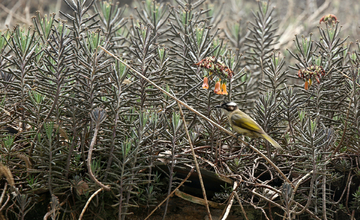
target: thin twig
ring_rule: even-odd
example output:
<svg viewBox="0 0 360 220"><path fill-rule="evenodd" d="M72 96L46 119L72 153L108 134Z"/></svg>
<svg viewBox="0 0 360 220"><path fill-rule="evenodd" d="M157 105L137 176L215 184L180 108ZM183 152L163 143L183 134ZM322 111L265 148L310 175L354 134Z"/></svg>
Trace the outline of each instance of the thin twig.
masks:
<svg viewBox="0 0 360 220"><path fill-rule="evenodd" d="M99 189L94 193L93 193L89 199L87 201L82 211L78 220L81 220L89 204L94 197L104 189L105 188L101 188Z"/></svg>
<svg viewBox="0 0 360 220"><path fill-rule="evenodd" d="M305 208L305 211L306 212L311 215L313 219L320 220L322 220L307 208L304 207L306 206L304 206L297 202L295 202L296 205L300 207L300 208Z"/></svg>
<svg viewBox="0 0 360 220"><path fill-rule="evenodd" d="M343 73L343 71L339 72L344 76L350 80L352 80L350 77ZM355 83L356 85L360 87L360 83L359 85L356 81Z"/></svg>
<svg viewBox="0 0 360 220"><path fill-rule="evenodd" d="M242 211L244 216L246 220L249 220L246 213L244 208L238 195L236 191L235 192L235 196L237 199Z"/></svg>
<svg viewBox="0 0 360 220"><path fill-rule="evenodd" d="M206 194L206 192L203 181L199 165L197 161L196 156L189 132L187 128L187 124L183 113L181 105L178 102L178 105L183 122L185 130L189 143L194 161L198 175L201 187L203 193L203 197L205 201L206 206L208 215L210 220L212 220L212 218L208 202Z"/></svg>
<svg viewBox="0 0 360 220"><path fill-rule="evenodd" d="M6 206L10 199L10 195L8 193L7 198L7 199L0 209L0 214L1 212Z"/></svg>
<svg viewBox="0 0 360 220"><path fill-rule="evenodd" d="M276 203L268 198L256 192L255 193L255 189L249 192L251 192L251 193L261 198L274 205L275 206L279 207L280 208L285 211L287 209L285 208L277 203Z"/></svg>
<svg viewBox="0 0 360 220"><path fill-rule="evenodd" d="M238 182L236 181L235 180L232 190L233 190L229 198L229 200L228 204L224 210L222 215L220 219L222 220L226 220L230 212L231 208L233 204L235 193L238 186Z"/></svg>
<svg viewBox="0 0 360 220"><path fill-rule="evenodd" d="M292 196L290 200L293 200L296 192L301 183L313 173L313 170L311 171L304 176L299 180L295 186L294 190L293 191Z"/></svg>
<svg viewBox="0 0 360 220"><path fill-rule="evenodd" d="M94 146L96 142L97 135L99 130L99 125L97 124L95 128L94 134L88 151L87 165L89 174L91 179L98 185L108 191L110 191L110 187L105 185L98 180L97 179L94 175L91 168L91 163L92 153Z"/></svg>
<svg viewBox="0 0 360 220"><path fill-rule="evenodd" d="M157 206L144 220L147 220L159 207L173 195L176 191L177 190L182 186L191 175L194 170L193 168L192 168L186 177L172 192Z"/></svg>
<svg viewBox="0 0 360 220"><path fill-rule="evenodd" d="M156 88L185 107L194 113L207 121L222 131L231 136L236 138L241 142L250 148L257 153L271 165L285 180L287 182L293 187L294 187L292 183L278 167L267 157L259 150L253 146L247 143L230 131L224 128L220 125L196 110L191 107L168 92L163 89L136 70L129 65L125 62L104 48L100 46L99 47L111 56L122 63L126 66L136 74L151 84Z"/></svg>
<svg viewBox="0 0 360 220"><path fill-rule="evenodd" d="M195 89L199 87L203 82L199 82L199 83L190 89L181 96L178 98L180 100L186 96ZM177 103L175 100L174 102L170 104L166 107L165 108L164 110L166 110L170 108L176 104Z"/></svg>
<svg viewBox="0 0 360 220"><path fill-rule="evenodd" d="M5 183L2 194L1 193L0 202L0 206L2 204L5 194L5 193L7 189L7 182L5 182ZM1 208L0 211L2 210Z"/></svg>
<svg viewBox="0 0 360 220"><path fill-rule="evenodd" d="M2 194L1 195L0 202L0 206L3 202L3 201L5 194L7 190L7 186L8 184L6 181L5 183ZM10 198L9 194L8 196L7 194L7 199L0 209L0 213L2 211L7 204Z"/></svg>

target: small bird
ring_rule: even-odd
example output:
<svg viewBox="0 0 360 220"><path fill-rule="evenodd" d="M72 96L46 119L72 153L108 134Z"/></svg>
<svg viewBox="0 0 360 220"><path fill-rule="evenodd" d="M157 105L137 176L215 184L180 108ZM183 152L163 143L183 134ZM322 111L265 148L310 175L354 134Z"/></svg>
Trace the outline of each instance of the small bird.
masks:
<svg viewBox="0 0 360 220"><path fill-rule="evenodd" d="M228 120L231 126L237 133L245 135L251 137L261 137L265 139L271 143L276 149L282 149L282 147L263 130L260 125L259 125L249 116L245 113L238 109L237 104L233 102L226 102L228 103L224 103L221 105L215 107L217 108L221 108L228 118Z"/></svg>

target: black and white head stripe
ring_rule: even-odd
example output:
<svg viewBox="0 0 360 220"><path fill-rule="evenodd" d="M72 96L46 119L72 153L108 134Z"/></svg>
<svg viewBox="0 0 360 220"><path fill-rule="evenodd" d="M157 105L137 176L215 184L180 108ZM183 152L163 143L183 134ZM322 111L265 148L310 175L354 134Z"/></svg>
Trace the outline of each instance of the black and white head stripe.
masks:
<svg viewBox="0 0 360 220"><path fill-rule="evenodd" d="M235 107L237 106L237 104L233 102L227 102L229 103L225 103L225 105Z"/></svg>
<svg viewBox="0 0 360 220"><path fill-rule="evenodd" d="M231 112L232 111L236 110L237 108L237 104L233 102L226 102L228 103L223 103L221 106L221 108Z"/></svg>

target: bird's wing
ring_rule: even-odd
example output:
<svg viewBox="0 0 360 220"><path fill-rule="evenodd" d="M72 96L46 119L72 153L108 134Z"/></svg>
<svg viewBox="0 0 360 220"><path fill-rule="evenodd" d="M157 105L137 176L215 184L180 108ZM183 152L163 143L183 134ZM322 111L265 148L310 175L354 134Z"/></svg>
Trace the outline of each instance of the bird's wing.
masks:
<svg viewBox="0 0 360 220"><path fill-rule="evenodd" d="M241 128L255 132L260 133L260 134L264 133L264 132L260 126L252 119L248 116L247 115L241 116L238 114L233 114L230 119L232 123Z"/></svg>

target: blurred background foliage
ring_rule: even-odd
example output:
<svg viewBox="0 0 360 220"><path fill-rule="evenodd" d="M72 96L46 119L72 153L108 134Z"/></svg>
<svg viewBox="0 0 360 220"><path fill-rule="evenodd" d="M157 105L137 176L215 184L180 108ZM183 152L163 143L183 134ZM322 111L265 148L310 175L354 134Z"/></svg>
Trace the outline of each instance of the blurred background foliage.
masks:
<svg viewBox="0 0 360 220"><path fill-rule="evenodd" d="M145 208L150 211L182 181L181 170L194 165L189 145L193 144L201 167L240 184L236 191L246 209L238 216L250 216L248 208L258 209L261 215L274 219L284 216L289 219L329 219L352 218L360 214L360 162L359 158L360 134L360 52L358 43L352 43L359 35L358 5L353 1L242 1L231 0L224 3L216 1L143 1L115 2L84 0L65 1L25 0L14 1L4 0L0 3L1 36L0 41L0 167L2 192L0 219L28 219L45 218L78 219L85 206L83 219L131 219L131 211ZM249 114L284 148L284 152L275 152L267 142L243 138L269 157L292 183L288 182L260 156L204 119L185 108L183 120L176 102L133 71L139 73L215 122L227 127L227 119L213 107L224 101L233 101ZM220 63L233 71L233 78L221 79L226 82L228 94L218 95L213 92L216 81L221 77L196 64L208 57L214 57ZM223 185L221 193L207 193L211 201L224 202L232 196L231 189ZM133 70L105 52L99 46L113 53L129 64ZM161 210L162 219L167 217L169 199ZM209 90L202 88L204 76L209 76ZM190 139L186 137L184 124L190 132ZM204 180L208 189L213 180ZM329 14L337 15L324 18L321 24L320 19Z"/></svg>
<svg viewBox="0 0 360 220"><path fill-rule="evenodd" d="M360 8L356 0L347 0L343 1L339 0L302 0L298 1L292 0L274 0L270 2L272 7L276 7L275 13L278 20L276 34L280 35L277 43L276 48L280 48L283 52L288 48L293 47L293 43L294 35L302 35L306 36L312 33L317 34L316 28L319 23L319 17L328 14L335 14L341 23L344 36L349 36L350 41L354 42L358 39L360 22L356 17ZM0 29L4 30L8 26L12 27L17 24L32 25L31 17L34 16L36 11L39 11L42 15L56 12L56 18L60 17L58 11L61 10L65 12L69 12L69 7L61 0L21 0L15 1L7 0L3 0L0 4L2 11L0 14ZM232 22L241 20L245 25L241 28L246 28L246 23L250 20L251 14L256 6L256 1L250 0L233 0L225 1L214 0L206 2L211 6L217 5L222 7L212 7L216 11L221 10L222 17L216 23L218 28L226 28L226 24L230 21ZM130 9L142 1L133 0L118 0L119 6L129 5ZM168 3L172 1L160 0L159 3ZM130 15L131 11L127 11L125 15Z"/></svg>

